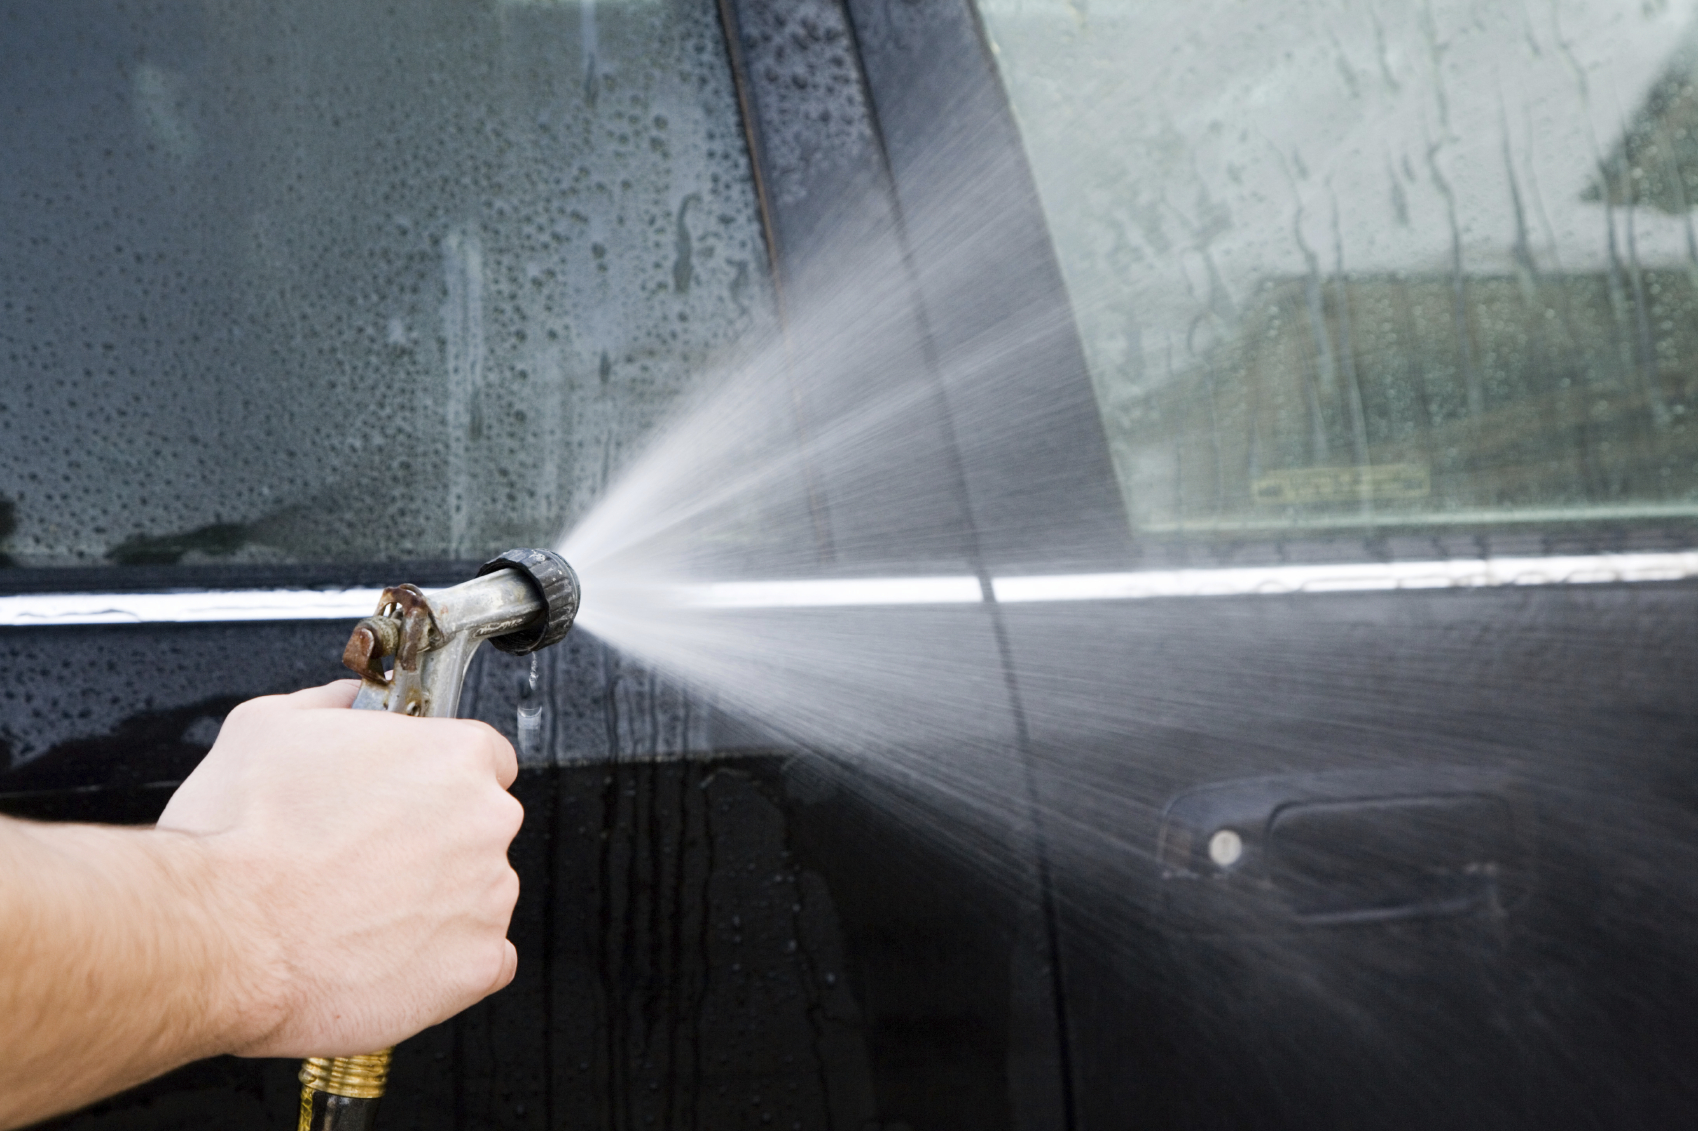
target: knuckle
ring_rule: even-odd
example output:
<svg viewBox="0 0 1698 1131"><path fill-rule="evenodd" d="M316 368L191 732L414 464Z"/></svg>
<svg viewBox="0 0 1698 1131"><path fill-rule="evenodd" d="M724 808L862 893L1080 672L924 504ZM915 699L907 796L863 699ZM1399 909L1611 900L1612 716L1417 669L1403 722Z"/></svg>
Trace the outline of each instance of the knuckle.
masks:
<svg viewBox="0 0 1698 1131"><path fill-rule="evenodd" d="M509 841L518 834L522 827L525 814L523 804L509 792L501 791L495 803L500 823L499 827Z"/></svg>
<svg viewBox="0 0 1698 1131"><path fill-rule="evenodd" d="M487 776L487 758L483 752L483 745L476 731L470 729L464 720L439 720L446 725L435 730L429 747L445 768L457 776L462 775L474 777Z"/></svg>
<svg viewBox="0 0 1698 1131"><path fill-rule="evenodd" d="M469 751L474 753L487 765L492 758L499 759L503 752L512 750L510 745L504 737L492 727L480 721L469 723L471 728L467 735Z"/></svg>
<svg viewBox="0 0 1698 1131"><path fill-rule="evenodd" d="M483 742L482 750L498 765L513 761L516 757L511 743L502 734L486 724L480 722L476 724Z"/></svg>
<svg viewBox="0 0 1698 1131"><path fill-rule="evenodd" d="M504 987L507 983L507 944L504 936L483 942L478 946L475 956L466 962L463 971L465 982L462 993L475 1001Z"/></svg>
<svg viewBox="0 0 1698 1131"><path fill-rule="evenodd" d="M454 735L450 748L450 758L456 768L465 773L477 777L487 777L487 758L482 754L481 744L475 741L469 741L465 734Z"/></svg>
<svg viewBox="0 0 1698 1131"><path fill-rule="evenodd" d="M499 732L481 720L455 720L461 741L467 749L482 752L493 748L494 744L502 741Z"/></svg>
<svg viewBox="0 0 1698 1131"><path fill-rule="evenodd" d="M492 993L500 990L510 983L512 975L508 962L508 951L507 940L503 937L493 946L489 948L489 956L486 960L486 977L483 984L486 993Z"/></svg>
<svg viewBox="0 0 1698 1131"><path fill-rule="evenodd" d="M273 708L280 696L263 696L243 701L232 708L226 717L226 723L240 723L245 722L257 715L264 715L269 708Z"/></svg>
<svg viewBox="0 0 1698 1131"><path fill-rule="evenodd" d="M494 797L468 814L472 819L467 825L469 834L482 851L498 854L504 859L509 847L522 827L523 811L522 806L503 797Z"/></svg>
<svg viewBox="0 0 1698 1131"><path fill-rule="evenodd" d="M479 735L487 740L502 741L500 733L493 727L483 720L460 720L471 732Z"/></svg>

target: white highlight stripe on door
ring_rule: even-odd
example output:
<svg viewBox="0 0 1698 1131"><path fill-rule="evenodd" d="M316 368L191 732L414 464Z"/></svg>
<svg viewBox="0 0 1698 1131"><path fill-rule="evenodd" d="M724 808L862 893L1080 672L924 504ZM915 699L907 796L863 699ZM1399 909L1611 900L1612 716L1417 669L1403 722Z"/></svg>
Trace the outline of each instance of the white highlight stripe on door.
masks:
<svg viewBox="0 0 1698 1131"><path fill-rule="evenodd" d="M1004 603L1238 596L1663 581L1698 577L1698 551L1171 570L997 577L991 583L996 601ZM353 620L373 613L381 589L332 590L228 590L130 594L71 593L0 596L0 627L326 620ZM976 576L948 576L731 582L653 588L654 599L680 609L712 610L906 606L980 603L984 597ZM643 599L639 585L620 594L620 600Z"/></svg>
<svg viewBox="0 0 1698 1131"><path fill-rule="evenodd" d="M373 614L382 589L372 588L331 590L212 590L127 594L71 593L0 596L0 626L11 627L110 624L197 623L357 619Z"/></svg>
<svg viewBox="0 0 1698 1131"><path fill-rule="evenodd" d="M1005 603L1080 600L1119 600L1176 597L1239 596L1417 589L1550 585L1678 580L1698 575L1698 552L1648 553L1279 566L1000 577L992 581L996 600Z"/></svg>
<svg viewBox="0 0 1698 1131"><path fill-rule="evenodd" d="M669 595L678 607L711 609L786 608L978 603L984 599L978 578L971 576L915 577L764 581L714 583L669 587Z"/></svg>

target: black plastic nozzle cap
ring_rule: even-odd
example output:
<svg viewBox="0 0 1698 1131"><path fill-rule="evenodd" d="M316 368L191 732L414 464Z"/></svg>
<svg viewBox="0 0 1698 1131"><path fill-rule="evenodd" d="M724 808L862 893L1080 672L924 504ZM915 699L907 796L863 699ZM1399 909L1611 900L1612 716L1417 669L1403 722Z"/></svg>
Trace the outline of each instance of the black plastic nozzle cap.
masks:
<svg viewBox="0 0 1698 1131"><path fill-rule="evenodd" d="M479 576L506 569L516 570L524 575L544 602L546 612L524 628L492 639L490 643L498 649L511 654L526 654L556 643L565 637L572 625L579 607L580 593L578 577L563 557L550 551L537 549L512 549L485 563L478 571Z"/></svg>

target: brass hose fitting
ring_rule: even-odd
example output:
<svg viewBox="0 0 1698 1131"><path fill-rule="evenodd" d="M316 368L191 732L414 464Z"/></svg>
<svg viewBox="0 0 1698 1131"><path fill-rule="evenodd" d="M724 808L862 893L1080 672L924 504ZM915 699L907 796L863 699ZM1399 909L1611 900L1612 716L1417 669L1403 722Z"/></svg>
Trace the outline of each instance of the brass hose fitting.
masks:
<svg viewBox="0 0 1698 1131"><path fill-rule="evenodd" d="M377 1107L387 1085L392 1049L339 1058L306 1058L298 1074L302 1087L298 1131L369 1131L374 1126Z"/></svg>

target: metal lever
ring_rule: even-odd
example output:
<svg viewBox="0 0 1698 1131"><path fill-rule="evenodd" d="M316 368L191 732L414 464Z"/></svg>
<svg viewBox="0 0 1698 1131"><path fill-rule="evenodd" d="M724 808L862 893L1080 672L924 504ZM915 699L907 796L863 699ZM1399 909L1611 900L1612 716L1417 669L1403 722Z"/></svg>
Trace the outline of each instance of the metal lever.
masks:
<svg viewBox="0 0 1698 1131"><path fill-rule="evenodd" d="M345 649L344 664L361 676L362 684L353 709L381 710L421 717L455 717L466 670L478 647L487 639L504 652L527 654L564 638L579 607L579 585L575 574L563 558L546 550L512 550L485 564L473 580L429 594L408 583L383 590L376 613L357 624ZM357 1056L307 1059L302 1063L299 1131L370 1131L387 1082L392 1049ZM384 660L393 658L393 669L386 672Z"/></svg>

